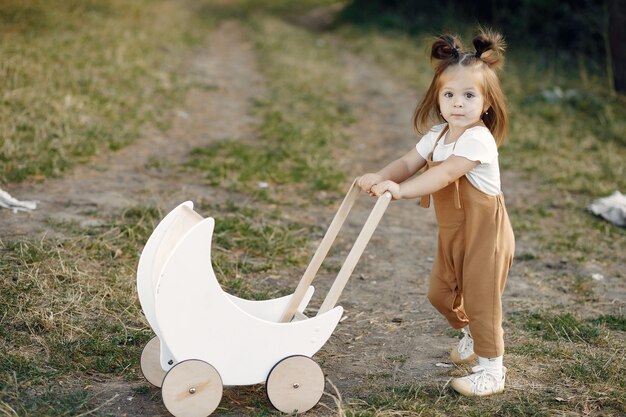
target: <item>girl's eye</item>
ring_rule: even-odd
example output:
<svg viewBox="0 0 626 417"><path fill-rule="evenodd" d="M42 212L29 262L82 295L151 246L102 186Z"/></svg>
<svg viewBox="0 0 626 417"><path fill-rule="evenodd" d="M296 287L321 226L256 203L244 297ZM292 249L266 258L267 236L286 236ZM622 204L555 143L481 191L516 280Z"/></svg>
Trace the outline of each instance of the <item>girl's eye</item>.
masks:
<svg viewBox="0 0 626 417"><path fill-rule="evenodd" d="M450 92L445 92L444 95L444 97L449 98L453 97L452 96L452 93Z"/></svg>
<svg viewBox="0 0 626 417"><path fill-rule="evenodd" d="M470 92L468 92L465 94L467 99L472 98L474 97L474 94Z"/></svg>

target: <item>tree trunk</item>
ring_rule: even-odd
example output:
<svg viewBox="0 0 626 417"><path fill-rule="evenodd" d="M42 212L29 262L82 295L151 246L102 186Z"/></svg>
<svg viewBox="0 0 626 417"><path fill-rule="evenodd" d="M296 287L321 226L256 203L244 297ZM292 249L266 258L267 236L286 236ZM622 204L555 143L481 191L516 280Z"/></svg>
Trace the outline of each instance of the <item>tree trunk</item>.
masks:
<svg viewBox="0 0 626 417"><path fill-rule="evenodd" d="M614 83L614 87L617 92L626 93L626 0L609 0L608 5L609 19L608 30L610 50Z"/></svg>

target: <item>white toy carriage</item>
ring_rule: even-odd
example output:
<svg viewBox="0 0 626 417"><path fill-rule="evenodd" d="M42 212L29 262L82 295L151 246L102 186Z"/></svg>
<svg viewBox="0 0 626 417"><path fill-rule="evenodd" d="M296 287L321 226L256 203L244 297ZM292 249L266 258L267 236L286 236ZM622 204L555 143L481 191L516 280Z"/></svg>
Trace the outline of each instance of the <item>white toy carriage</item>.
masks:
<svg viewBox="0 0 626 417"><path fill-rule="evenodd" d="M352 272L391 199L389 192L379 198L355 242L316 316L308 318L303 312L314 293L311 283L359 194L355 179L296 289L292 295L264 301L250 301L225 293L216 278L211 262L211 241L214 224L214 218L204 218L195 212L191 202L186 202L173 209L157 226L148 240L140 257L137 274L138 295L145 316L156 336L146 344L141 356L141 370L148 381L161 389L164 405L176 417L206 417L219 406L224 386L248 385L265 383L268 399L277 410L287 413L303 413L318 404L325 387L325 378L320 366L310 358L326 343L342 316L343 308L335 305Z"/></svg>

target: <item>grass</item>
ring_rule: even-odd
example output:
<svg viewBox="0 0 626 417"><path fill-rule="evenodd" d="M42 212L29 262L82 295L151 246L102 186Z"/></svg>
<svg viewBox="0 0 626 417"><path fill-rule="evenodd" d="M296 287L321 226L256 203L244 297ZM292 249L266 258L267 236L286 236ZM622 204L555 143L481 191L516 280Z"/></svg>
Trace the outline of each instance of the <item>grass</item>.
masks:
<svg viewBox="0 0 626 417"><path fill-rule="evenodd" d="M401 32L386 33L374 30L364 30L356 26L345 24L337 27L336 32L345 40L347 45L360 55L368 58L374 63L383 67L396 77L402 80L418 91L426 91L432 79L432 68L427 58L427 44L430 36L425 34L413 37Z"/></svg>
<svg viewBox="0 0 626 417"><path fill-rule="evenodd" d="M357 400L346 401L342 408L347 417L414 416L512 416L527 415L540 416L593 414L613 416L621 415L626 409L626 403L622 397L626 384L624 379L626 352L619 336L614 333L623 326L624 316L603 315L591 318L584 318L568 313L522 311L510 314L504 328L511 335L507 343L507 362L513 382L503 394L496 397L479 399L468 398L457 395L444 384L425 383L386 387L383 391L366 392ZM467 369L456 368L450 372L451 377L464 374ZM533 382L521 383L520 378L528 378Z"/></svg>
<svg viewBox="0 0 626 417"><path fill-rule="evenodd" d="M435 390L420 386L406 386L392 389L373 400L368 402L368 406L362 405L346 412L347 417L381 417L404 416L408 417L427 416L435 416L439 417L448 416L518 416L522 415L535 416L548 416L559 409L546 398L525 394L512 397L507 401L473 400L459 397L449 393L445 393L445 389L441 387L442 391Z"/></svg>
<svg viewBox="0 0 626 417"><path fill-rule="evenodd" d="M134 208L120 214L120 220L96 229L82 229L74 225L55 225L66 229L67 239L47 239L35 242L29 241L0 242L0 273L8 278L1 283L0 325L3 331L1 360L3 369L0 387L3 402L15 410L18 415L59 415L77 413L85 407L91 393L80 386L80 381L88 381L93 374L108 375L122 373L138 376L133 372L134 362L150 335L141 316L136 300L133 281L128 279L135 267L137 243L145 239L154 219L155 211L151 209Z"/></svg>
<svg viewBox="0 0 626 417"><path fill-rule="evenodd" d="M290 0L275 0L271 1L263 0L232 0L230 1L206 1L196 2L195 11L201 19L212 19L216 17L221 20L230 19L240 19L244 20L261 13L266 15L287 16L297 14L302 14L316 8L337 4L338 0L302 0L295 4Z"/></svg>
<svg viewBox="0 0 626 417"><path fill-rule="evenodd" d="M626 316L622 315L609 314L605 314L591 320L592 323L598 325L603 325L612 330L616 330L626 332Z"/></svg>
<svg viewBox="0 0 626 417"><path fill-rule="evenodd" d="M592 325L586 322L579 320L570 313L555 315L547 315L536 312L519 315L523 320L523 328L528 331L540 336L542 340L566 340L571 342L578 341L595 344L599 342L601 334L600 329L597 325ZM518 315L513 315L514 321Z"/></svg>
<svg viewBox="0 0 626 417"><path fill-rule="evenodd" d="M187 166L202 172L208 172L207 179L211 185L229 188L242 192L251 193L262 200L271 200L270 191L287 184L301 184L306 192L337 190L337 185L343 182L344 174L334 167L326 157L332 135L326 128L306 132L299 126L286 122L282 113L271 109L264 109L264 123L260 126L261 141L253 143L237 140L222 141L208 147L194 149Z"/></svg>
<svg viewBox="0 0 626 417"><path fill-rule="evenodd" d="M199 205L200 209L212 213L220 212L220 218L216 220L213 238L214 244L212 254L214 267L219 281L227 291L240 297L250 299L267 299L277 295L276 291L254 282L254 277L264 274L280 266L284 268L300 267L308 260L306 250L308 246L309 227L302 224L286 222L281 218L279 211L265 212L257 207L241 206L228 201L225 205Z"/></svg>
<svg viewBox="0 0 626 417"><path fill-rule="evenodd" d="M146 1L96 0L90 1L32 0L24 1L4 0L0 14L0 53L3 58L0 64L2 104L0 108L0 182L16 182L31 178L40 179L59 175L78 163L85 162L96 153L117 149L135 140L141 133L141 128L147 125L165 128L169 125L168 110L183 97L188 86L177 63L182 61L179 51L199 42L202 32L184 22L191 19L188 9L170 1Z"/></svg>
<svg viewBox="0 0 626 417"><path fill-rule="evenodd" d="M609 415L618 415L626 410L626 404L622 398L626 383L623 377L625 370L624 361L626 354L619 324L624 321L624 315L603 315L585 318L569 313L541 312L517 312L509 316L515 330L514 342L508 352L512 359L521 363L539 363L549 371L534 375L539 384L545 384L545 391L558 380L559 397L568 398L569 405L579 412L585 412L585 408Z"/></svg>

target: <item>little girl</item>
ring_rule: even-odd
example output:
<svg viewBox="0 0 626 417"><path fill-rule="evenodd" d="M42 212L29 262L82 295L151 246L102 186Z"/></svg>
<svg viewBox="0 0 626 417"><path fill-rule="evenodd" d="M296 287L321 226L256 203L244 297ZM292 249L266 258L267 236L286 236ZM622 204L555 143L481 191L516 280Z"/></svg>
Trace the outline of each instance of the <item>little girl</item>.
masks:
<svg viewBox="0 0 626 417"><path fill-rule="evenodd" d="M504 43L500 34L482 30L473 40L475 51L465 51L456 37L444 34L433 42L430 59L435 63L435 74L429 89L414 111L413 124L418 133L425 134L413 149L378 172L365 174L358 181L358 185L371 195L378 196L389 190L395 200L421 197L421 207L428 207L433 194L438 228L438 250L429 281L428 299L454 328L463 330L464 336L451 353L451 360L458 364L470 362L478 356L478 364L470 375L452 380L452 387L461 394L469 396L486 396L504 391L506 369L502 363L504 349L501 298L514 252L514 237L501 190L497 148L504 140L509 126L505 100L496 72L503 64ZM425 165L427 170L417 177L409 179Z"/></svg>

